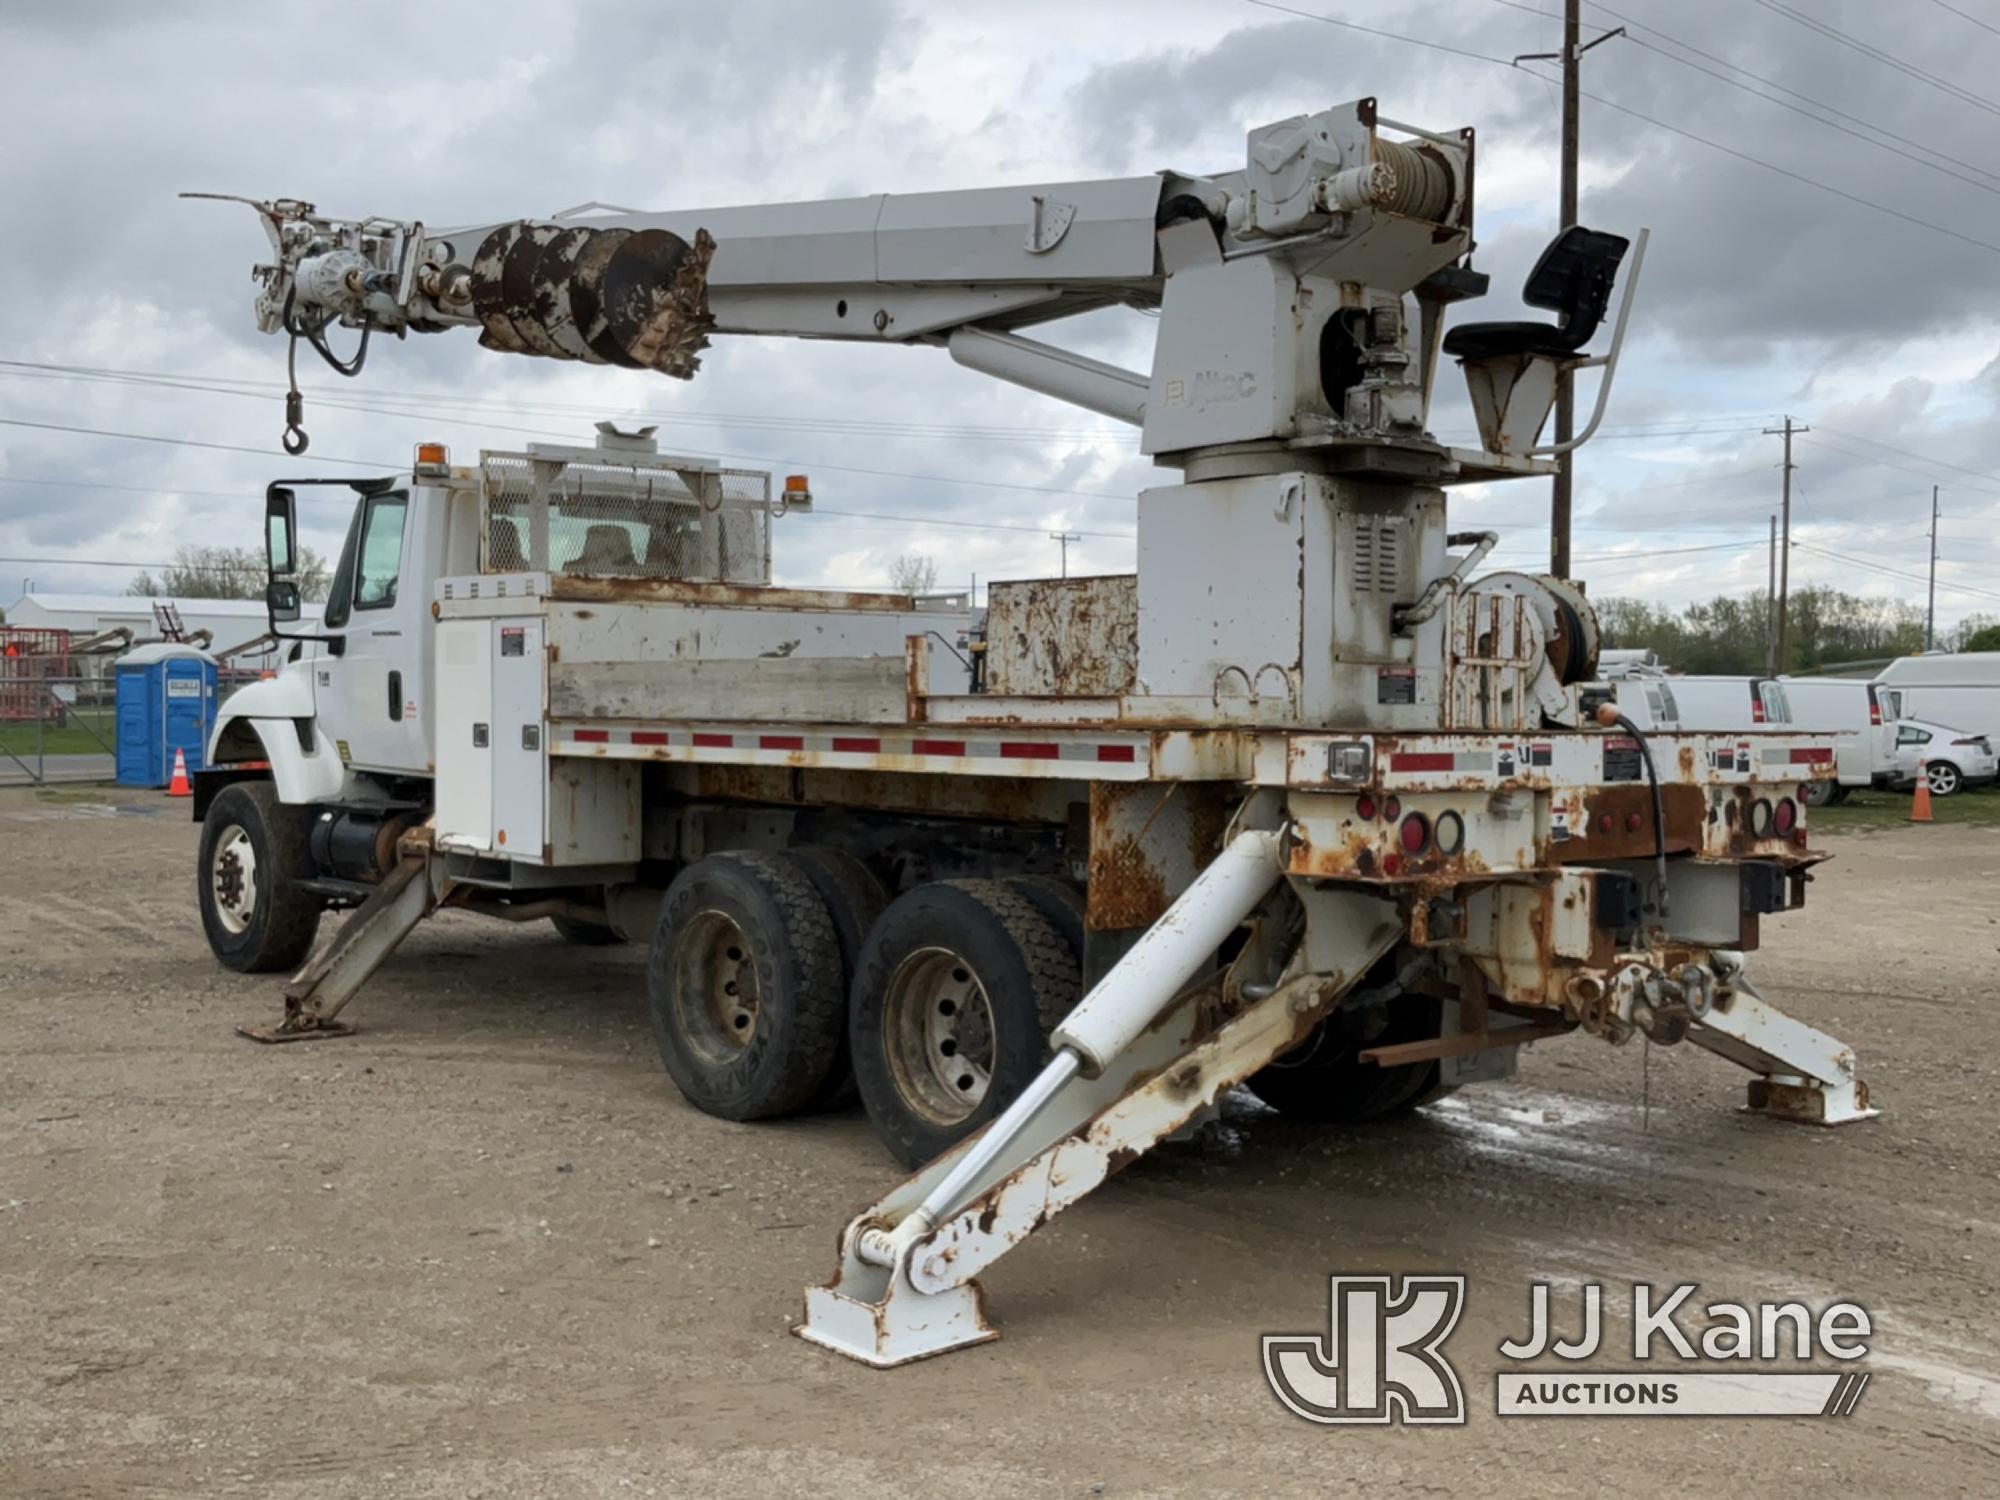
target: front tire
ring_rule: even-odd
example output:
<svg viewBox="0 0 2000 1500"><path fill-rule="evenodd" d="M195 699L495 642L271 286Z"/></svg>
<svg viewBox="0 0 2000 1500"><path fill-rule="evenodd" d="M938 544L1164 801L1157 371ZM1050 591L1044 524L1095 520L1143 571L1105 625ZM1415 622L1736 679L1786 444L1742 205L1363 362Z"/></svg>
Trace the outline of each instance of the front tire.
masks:
<svg viewBox="0 0 2000 1500"><path fill-rule="evenodd" d="M837 937L825 904L799 866L775 854L740 852L709 856L683 870L666 893L648 960L647 989L653 1032L665 1067L685 1098L707 1114L738 1121L775 1117L803 1109L825 1084L837 1054L845 1002Z"/></svg>
<svg viewBox="0 0 2000 1500"><path fill-rule="evenodd" d="M271 782L257 781L232 783L215 796L204 817L198 857L198 906L211 951L226 968L245 973L295 970L311 949L321 913L320 899L298 885L313 874L308 842L312 810L281 803Z"/></svg>
<svg viewBox="0 0 2000 1500"><path fill-rule="evenodd" d="M1047 1036L1078 1002L1078 964L1061 934L1034 906L996 881L955 880L920 886L893 901L868 935L850 998L850 1042L857 1085L875 1133L898 1160L910 1168L932 1159L983 1126L1019 1094L1048 1061Z"/></svg>

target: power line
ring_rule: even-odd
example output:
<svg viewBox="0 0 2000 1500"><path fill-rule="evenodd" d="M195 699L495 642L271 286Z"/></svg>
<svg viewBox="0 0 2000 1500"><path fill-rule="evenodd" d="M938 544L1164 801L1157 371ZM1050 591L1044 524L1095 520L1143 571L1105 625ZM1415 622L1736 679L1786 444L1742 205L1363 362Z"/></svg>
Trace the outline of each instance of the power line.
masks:
<svg viewBox="0 0 2000 1500"><path fill-rule="evenodd" d="M0 358L0 375L107 382L279 400L285 388L283 382L205 373L175 372ZM383 389L370 386L371 398L404 404L455 405L474 410L579 415L593 419L606 415L606 405L509 398L472 397L449 391ZM872 433L878 429L907 429L910 435L956 437L972 432L1034 440L1094 436L1129 437L1133 429L1083 429L926 426L921 424L875 423L828 418L823 425ZM1621 421L1600 430L1600 435L1645 436L1653 429L1705 423L1764 420L1771 412L1670 413L1643 420ZM621 406L618 415L635 420L714 422L754 421L789 430L821 423L817 418L766 419L711 412L680 413ZM346 400L349 386L304 386L303 391L314 399ZM456 420L454 413L436 412L438 420Z"/></svg>
<svg viewBox="0 0 2000 1500"><path fill-rule="evenodd" d="M776 467L792 467L945 485L1060 495L1085 499L1131 502L1137 497L1063 487L967 477L931 475L899 470L870 468L791 457L719 452L716 457ZM575 433L482 420L454 413L428 413L322 395L316 404L329 408L411 421L444 422L519 435L574 441ZM190 383L171 387L191 393L221 395L262 400L271 398L264 392L234 389L218 385ZM186 446L204 446L267 456L266 450L189 442ZM324 461L379 467L385 466L360 460L328 459ZM0 373L18 373L6 366L17 366L24 362L0 361ZM52 425L13 420L12 425L32 427ZM179 440L155 438L146 440L168 442ZM140 380L137 384L167 384ZM401 464L385 465L393 471Z"/></svg>
<svg viewBox="0 0 2000 1500"><path fill-rule="evenodd" d="M0 417L0 424L66 433L253 454L269 458L263 450L193 440ZM1040 534L1041 527L1015 523L968 521L906 513L874 513L816 507L815 514L907 524L947 526ZM400 471L401 465L322 457L320 461L361 465L379 470ZM1100 539L1132 540L1134 532L1089 531L1077 534ZM838 470L838 465L817 465L821 468ZM167 485L159 488L171 492Z"/></svg>
<svg viewBox="0 0 2000 1500"><path fill-rule="evenodd" d="M1952 169L1916 153L1874 138L1860 130L1814 113L1800 105L1750 87L1738 80L1686 58L1680 57L1639 37L1627 37L1635 46L1719 81L1727 85L1883 151L1930 169L1981 191L2000 196L2000 186Z"/></svg>
<svg viewBox="0 0 2000 1500"><path fill-rule="evenodd" d="M1839 29L1775 0L1754 0L1763 8L1928 85L1949 96L2000 116L2000 105L1858 39Z"/></svg>
<svg viewBox="0 0 2000 1500"><path fill-rule="evenodd" d="M1975 478L2000 483L2000 475L1973 469L1940 460L1932 459L1924 455L1895 447L1879 440L1822 425L1822 431L1829 432L1876 447Z"/></svg>
<svg viewBox="0 0 2000 1500"><path fill-rule="evenodd" d="M1584 97L1656 128L1703 145L1743 162L1758 166L1794 181L1813 187L1849 202L2000 255L2000 245L1888 206L1684 129L1607 98L1584 91Z"/></svg>
<svg viewBox="0 0 2000 1500"><path fill-rule="evenodd" d="M1996 35L2000 35L2000 26L1996 26L1944 0L1931 0L1939 7L1979 28Z"/></svg>
<svg viewBox="0 0 2000 1500"><path fill-rule="evenodd" d="M1674 125L1584 89L1582 97L1658 129L1877 212L2000 255L2000 245L1883 204ZM1549 74L1482 53L1364 26L1337 18L1280 5L1273 0L1241 0L1247 4L1364 33L1502 66L1546 82L1556 82Z"/></svg>
<svg viewBox="0 0 2000 1500"><path fill-rule="evenodd" d="M1939 476L1931 469L1920 469L1872 454L1825 441L1823 437L1816 437L1813 445L1844 456L1866 465L1890 468L1928 480L1936 480ZM2000 497L2000 489L1990 489L1958 483L1952 486L1957 491ZM1923 458L1919 455L1908 455L1926 463L1937 463L1939 467L1954 467ZM1890 451L1902 453L1906 450L1892 449Z"/></svg>
<svg viewBox="0 0 2000 1500"><path fill-rule="evenodd" d="M1245 4L1303 19L1312 20L1383 39L1393 40L1439 52L1508 67L1512 66L1510 60L1470 50L1365 25L1343 19L1298 9L1269 0L1242 0Z"/></svg>
<svg viewBox="0 0 2000 1500"><path fill-rule="evenodd" d="M1936 157L1955 166L1993 178L2000 178L2000 174L1939 149L1933 145L1895 132L1819 98L1806 94L1652 26L1637 21L1597 0L1586 0L1587 4L1624 24L1630 32L1644 33L1764 86L1903 145ZM1659 51L1634 36L1635 44ZM1661 51L1673 61L1685 61ZM1511 4L1514 0L1496 0L1496 3Z"/></svg>
<svg viewBox="0 0 2000 1500"><path fill-rule="evenodd" d="M0 425L22 428L145 442L218 451L247 454L270 460L274 457L265 449L156 435L130 433L63 424L12 418L0 418ZM400 466L376 461L343 458L315 453L313 461L394 471Z"/></svg>
<svg viewBox="0 0 2000 1500"><path fill-rule="evenodd" d="M781 430L853 432L870 436L966 439L970 438L1030 442L1120 439L1130 436L1130 427L1081 429L894 422L809 416L776 417L702 410L647 410L625 406L634 416L658 423ZM226 391L237 394L275 397L284 387L268 381L235 377L0 359L0 370L27 377L35 375L179 389ZM428 404L600 417L605 405L470 397L454 392L371 388L376 398ZM304 386L305 394L321 400L346 387Z"/></svg>
<svg viewBox="0 0 2000 1500"><path fill-rule="evenodd" d="M1795 541L1793 545L1856 566L1912 583L1923 584L1928 581L1924 575L1891 568L1875 562L1802 541ZM1982 598L2000 600L2000 592L1981 589L1945 580L1948 587L1960 593Z"/></svg>

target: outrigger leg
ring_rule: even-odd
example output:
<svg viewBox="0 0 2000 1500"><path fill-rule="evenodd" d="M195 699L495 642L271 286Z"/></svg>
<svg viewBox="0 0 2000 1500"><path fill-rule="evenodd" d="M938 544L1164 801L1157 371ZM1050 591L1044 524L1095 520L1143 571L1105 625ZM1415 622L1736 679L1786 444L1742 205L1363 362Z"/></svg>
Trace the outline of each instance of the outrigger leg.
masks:
<svg viewBox="0 0 2000 1500"><path fill-rule="evenodd" d="M1263 903L1282 877L1277 834L1242 831L1055 1030L1056 1056L1021 1096L982 1131L907 1180L849 1224L842 1237L840 1269L830 1286L809 1288L799 1336L876 1367L891 1366L998 1337L985 1315L977 1273L1206 1108L1225 1090L1300 1043L1399 938L1404 927L1394 903L1361 893L1301 892L1308 918L1307 935L1279 984L1189 984L1225 939Z"/></svg>
<svg viewBox="0 0 2000 1500"><path fill-rule="evenodd" d="M1689 1033L1689 1040L1760 1075L1749 1084L1747 1110L1782 1119L1829 1126L1857 1122L1879 1114L1870 1104L1868 1085L1856 1076L1857 1061L1852 1049L1834 1037L1800 1021L1766 1002L1747 982L1741 953L1717 952L1711 960L1721 980L1712 1006Z"/></svg>
<svg viewBox="0 0 2000 1500"><path fill-rule="evenodd" d="M398 863L286 986L284 1018L276 1027L238 1026L237 1033L260 1042L275 1043L323 1039L354 1034L354 1025L336 1019L340 1011L418 923L436 909L445 894L442 865L433 860L428 828L403 836Z"/></svg>
<svg viewBox="0 0 2000 1500"><path fill-rule="evenodd" d="M1866 1083L1857 1077L1855 1052L1840 1040L1793 1017L1766 1002L1749 983L1741 951L1710 950L1704 962L1688 962L1674 970L1643 963L1630 963L1614 977L1606 1000L1609 1025L1604 1034L1618 1042L1637 1032L1664 1046L1689 1041L1758 1075L1749 1083L1747 1110L1786 1120L1832 1126L1875 1117Z"/></svg>

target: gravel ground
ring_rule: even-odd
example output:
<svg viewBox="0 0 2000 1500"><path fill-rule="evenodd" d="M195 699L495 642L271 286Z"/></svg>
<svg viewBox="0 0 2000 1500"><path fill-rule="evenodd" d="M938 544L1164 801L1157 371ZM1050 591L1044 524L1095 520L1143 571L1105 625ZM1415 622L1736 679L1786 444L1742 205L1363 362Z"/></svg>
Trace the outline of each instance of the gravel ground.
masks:
<svg viewBox="0 0 2000 1500"><path fill-rule="evenodd" d="M1465 1092L1393 1125L1335 1134L1290 1125L1240 1099L1195 1141L1157 1151L1004 1261L985 1279L1001 1342L889 1373L866 1371L789 1338L803 1286L830 1273L838 1228L897 1175L858 1115L737 1127L692 1112L669 1089L645 1028L638 952L568 948L551 933L446 916L417 933L357 1004L355 1039L258 1048L230 1028L276 1014L280 981L227 975L208 956L191 903L195 833L180 804L149 794L0 791L0 1494L339 1496L814 1495L851 1490L885 1496L1323 1494L1394 1488L1509 1495L2000 1493L2000 1317L1994 1305L2000 1150L1990 1119L2000 1085L2000 837L1943 825L1834 840L1805 912L1771 923L1755 971L1769 996L1855 1045L1884 1117L1831 1132L1741 1116L1742 1075L1706 1053L1567 1039L1532 1049L1513 1084ZM1867 1398L1846 1421L1526 1421L1492 1415L1493 1380L1535 1280L1701 1282L1704 1297L1857 1299L1876 1319ZM1466 1380L1472 1419L1461 1429L1320 1429L1285 1413L1260 1378L1259 1333L1324 1329L1330 1272L1462 1271L1470 1301L1448 1350Z"/></svg>

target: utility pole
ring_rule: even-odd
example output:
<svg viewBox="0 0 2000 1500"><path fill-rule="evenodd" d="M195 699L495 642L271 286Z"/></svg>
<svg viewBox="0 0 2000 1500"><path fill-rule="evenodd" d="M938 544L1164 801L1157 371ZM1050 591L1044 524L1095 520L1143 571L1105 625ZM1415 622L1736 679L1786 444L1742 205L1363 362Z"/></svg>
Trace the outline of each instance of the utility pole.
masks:
<svg viewBox="0 0 2000 1500"><path fill-rule="evenodd" d="M1939 486L1933 485L1930 537L1929 593L1926 623L1926 652L1935 648L1935 592L1937 557L1937 531L1939 515L1938 503Z"/></svg>
<svg viewBox="0 0 2000 1500"><path fill-rule="evenodd" d="M1768 561L1767 602L1767 676L1777 676L1777 648L1775 622L1775 606L1777 593L1778 519L1775 513L1769 518L1770 530Z"/></svg>
<svg viewBox="0 0 2000 1500"><path fill-rule="evenodd" d="M1058 541L1061 548L1061 576L1067 578L1067 548L1070 542L1082 540L1081 534L1064 531L1048 533L1050 538Z"/></svg>
<svg viewBox="0 0 2000 1500"><path fill-rule="evenodd" d="M1577 184L1580 130L1580 21L1582 0L1565 0L1563 25L1560 202L1560 230L1567 230L1577 222ZM1571 576L1571 531L1573 500L1573 454L1563 450L1558 457L1558 468L1552 482L1551 531L1551 574L1566 580ZM1558 376L1554 440L1559 448L1572 441L1574 425L1574 373L1566 368Z"/></svg>
<svg viewBox="0 0 2000 1500"><path fill-rule="evenodd" d="M1564 0L1562 51L1558 54L1529 54L1515 57L1514 62L1559 60L1562 72L1561 158L1559 200L1559 229L1567 230L1577 223L1578 171L1580 132L1580 64L1583 53L1625 32L1623 26L1606 32L1584 45L1580 39L1582 0ZM1557 455L1551 502L1551 573L1560 579L1571 576L1572 454L1564 450ZM1572 440L1574 433L1574 393L1572 371L1563 369L1557 379L1554 443L1560 448Z"/></svg>
<svg viewBox="0 0 2000 1500"><path fill-rule="evenodd" d="M1795 435L1809 432L1810 428L1796 425L1787 414L1782 428L1763 429L1766 435L1782 435L1784 443L1782 473L1781 540L1778 561L1778 582L1776 608L1776 660L1773 666L1773 676L1784 670L1788 642L1787 620L1792 474L1795 465L1792 460L1792 440Z"/></svg>

